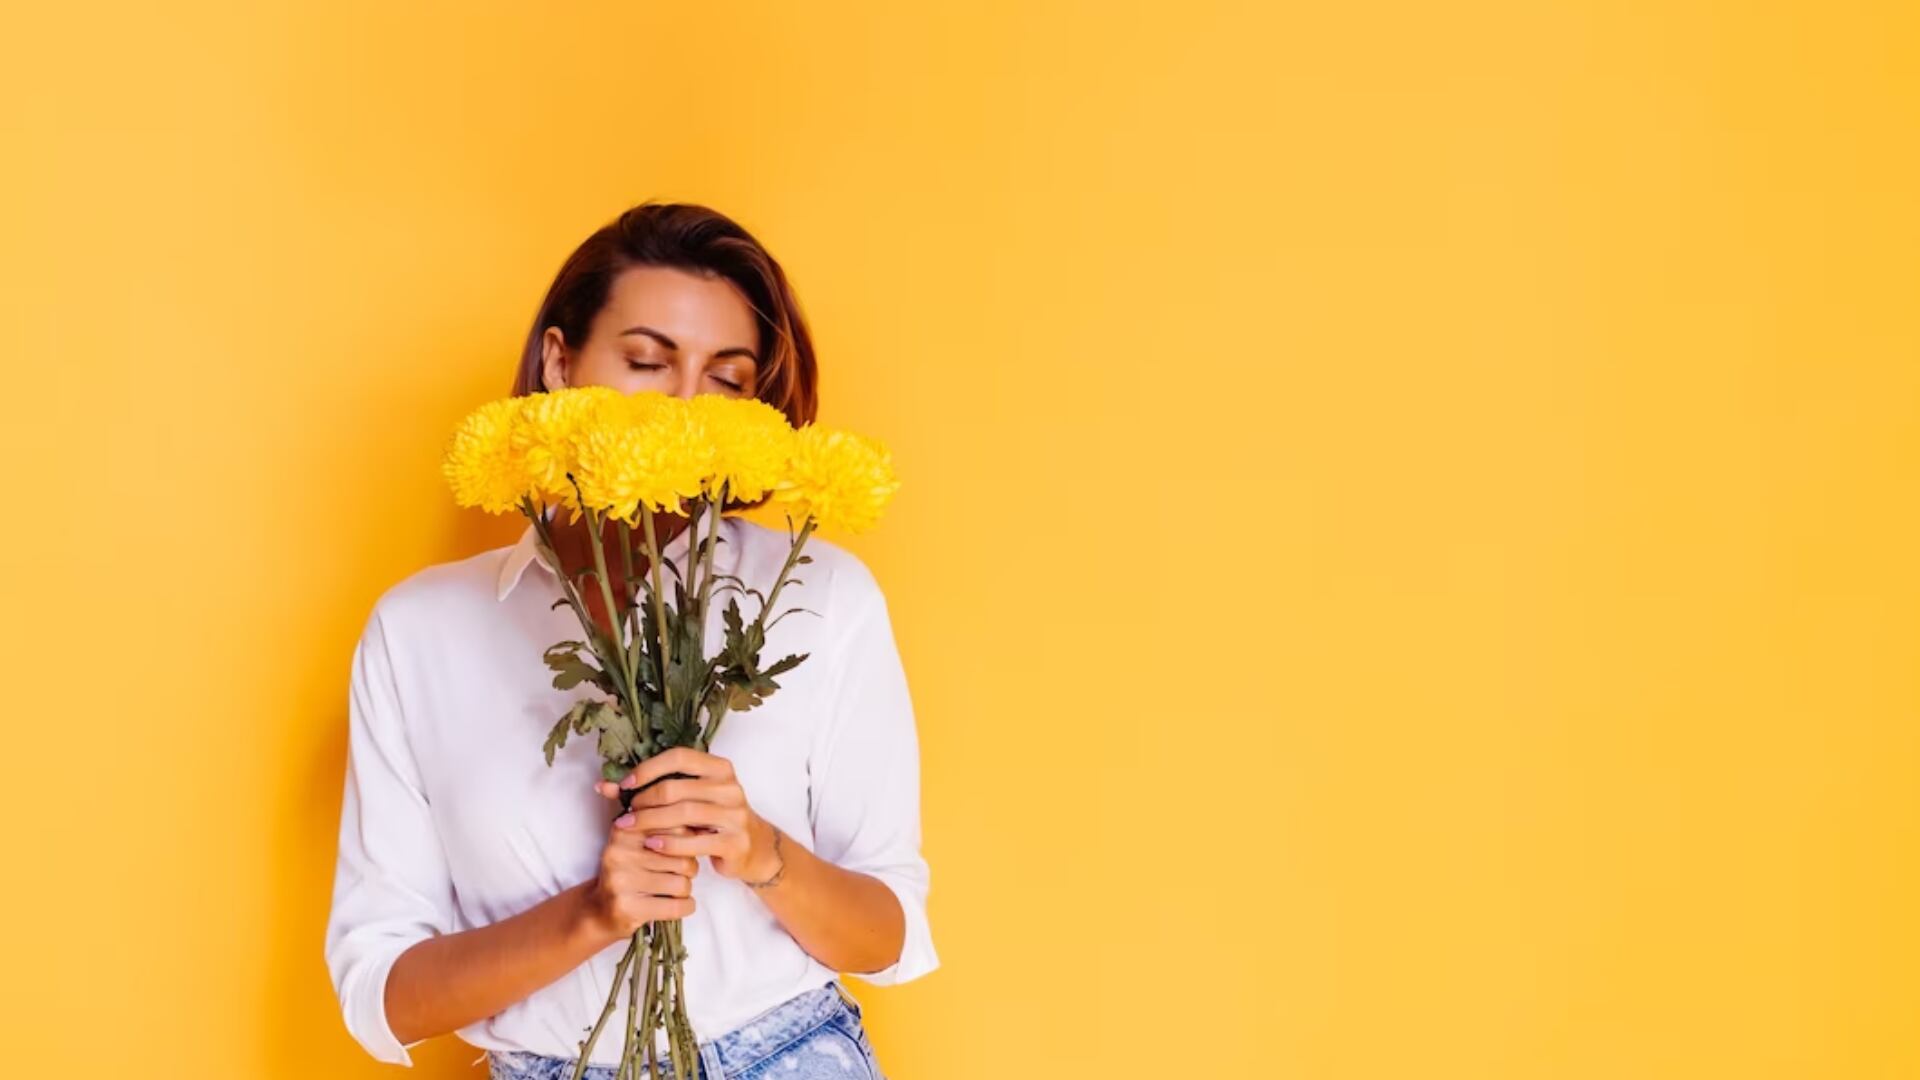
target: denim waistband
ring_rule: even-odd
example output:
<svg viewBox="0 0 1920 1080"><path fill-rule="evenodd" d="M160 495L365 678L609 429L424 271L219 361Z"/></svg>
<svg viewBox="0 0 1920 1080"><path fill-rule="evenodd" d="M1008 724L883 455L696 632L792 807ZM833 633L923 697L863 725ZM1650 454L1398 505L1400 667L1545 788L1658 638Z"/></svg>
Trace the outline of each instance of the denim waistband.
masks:
<svg viewBox="0 0 1920 1080"><path fill-rule="evenodd" d="M816 1028L843 1009L849 1010L857 1022L859 1009L840 989L837 982L830 982L795 996L711 1041L722 1077L745 1070L781 1050Z"/></svg>
<svg viewBox="0 0 1920 1080"><path fill-rule="evenodd" d="M699 1044L702 1080L720 1080L745 1071L782 1050L820 1026L844 1008L856 1024L863 1010L834 980L801 993L778 1004L732 1030ZM504 1069L494 1071L517 1080L570 1080L574 1060L516 1051L490 1051ZM611 1066L593 1065L585 1072L586 1080L611 1080L616 1070ZM669 1059L663 1056L659 1062L662 1079L680 1077ZM610 1028L602 1037L613 1037L616 1045L620 1042L618 1028Z"/></svg>

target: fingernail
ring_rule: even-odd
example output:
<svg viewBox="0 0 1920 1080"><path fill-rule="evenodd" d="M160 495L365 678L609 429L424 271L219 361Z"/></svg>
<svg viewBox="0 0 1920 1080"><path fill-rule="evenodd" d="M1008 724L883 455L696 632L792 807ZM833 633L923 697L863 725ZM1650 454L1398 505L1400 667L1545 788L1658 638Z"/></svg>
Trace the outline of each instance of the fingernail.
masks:
<svg viewBox="0 0 1920 1080"><path fill-rule="evenodd" d="M664 845L664 840L656 836L649 836L644 841L644 846L653 850L660 850Z"/></svg>
<svg viewBox="0 0 1920 1080"><path fill-rule="evenodd" d="M626 813L616 818L614 824L623 828L629 826L634 822L634 815L631 813Z"/></svg>

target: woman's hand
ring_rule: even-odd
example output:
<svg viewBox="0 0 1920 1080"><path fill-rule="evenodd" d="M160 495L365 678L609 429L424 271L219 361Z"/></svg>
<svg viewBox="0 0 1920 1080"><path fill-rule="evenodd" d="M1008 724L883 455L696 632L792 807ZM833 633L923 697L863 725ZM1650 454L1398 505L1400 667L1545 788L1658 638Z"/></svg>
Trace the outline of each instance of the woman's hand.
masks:
<svg viewBox="0 0 1920 1080"><path fill-rule="evenodd" d="M634 829L613 826L601 855L599 875L584 890L588 917L605 938L612 942L629 936L649 922L689 917L696 907L691 895L692 878L697 871L697 860L692 857L650 850L643 844L644 836Z"/></svg>
<svg viewBox="0 0 1920 1080"><path fill-rule="evenodd" d="M707 856L716 871L727 877L753 882L765 881L781 869L782 861L776 850L774 827L752 810L728 760L690 747L678 747L648 758L618 784L602 780L596 785L601 794L618 800L621 788L645 788L631 798L629 812L614 820L614 832L629 832L643 839L644 849L666 856L687 857Z"/></svg>

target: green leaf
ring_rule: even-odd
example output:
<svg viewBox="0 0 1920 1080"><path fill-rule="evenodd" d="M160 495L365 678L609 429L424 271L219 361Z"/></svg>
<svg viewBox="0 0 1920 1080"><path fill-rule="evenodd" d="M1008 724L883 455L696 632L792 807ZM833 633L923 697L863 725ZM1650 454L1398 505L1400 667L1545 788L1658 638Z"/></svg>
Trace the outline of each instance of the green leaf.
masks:
<svg viewBox="0 0 1920 1080"><path fill-rule="evenodd" d="M770 629L789 614L799 612L816 615L818 617L819 613L805 608L795 607L783 611L767 624L767 628Z"/></svg>
<svg viewBox="0 0 1920 1080"><path fill-rule="evenodd" d="M694 651L686 647L684 641L676 651L669 671L667 696L677 705L686 705L698 698L706 682L707 672L707 662Z"/></svg>
<svg viewBox="0 0 1920 1080"><path fill-rule="evenodd" d="M761 703L763 699L751 684L736 684L731 687L727 701L730 711L739 712L749 711Z"/></svg>
<svg viewBox="0 0 1920 1080"><path fill-rule="evenodd" d="M634 728L628 717L611 702L602 700L584 700L576 704L572 727L577 733L585 735L589 730L597 730L599 755L606 760L630 761L635 758L638 742Z"/></svg>
<svg viewBox="0 0 1920 1080"><path fill-rule="evenodd" d="M663 725L660 742L665 746L682 746L691 744L695 736L694 726L682 710L677 710L672 714L667 716Z"/></svg>
<svg viewBox="0 0 1920 1080"><path fill-rule="evenodd" d="M650 640L643 634L633 635L628 647L628 660L641 689L655 690L659 685L660 681L654 660L649 650Z"/></svg>
<svg viewBox="0 0 1920 1080"><path fill-rule="evenodd" d="M723 618L726 628L726 637L729 643L743 634L743 618L741 614L737 599L730 599L723 612Z"/></svg>
<svg viewBox="0 0 1920 1080"><path fill-rule="evenodd" d="M811 654L795 654L787 656L776 662L765 670L764 674L768 676L777 676L795 667Z"/></svg>
<svg viewBox="0 0 1920 1080"><path fill-rule="evenodd" d="M548 650L544 655L547 665L556 672L552 682L554 689L569 690L583 683L591 683L611 693L611 682L605 672L581 659L578 652L579 642L568 646L557 646Z"/></svg>
<svg viewBox="0 0 1920 1080"><path fill-rule="evenodd" d="M589 703L582 701L575 704L559 720L549 733L543 745L543 750L547 764L551 767L556 752L565 746L570 731L575 730Z"/></svg>
<svg viewBox="0 0 1920 1080"><path fill-rule="evenodd" d="M638 743L630 724L625 722L624 717L620 717L617 721L604 724L600 729L598 748L601 756L608 761L626 762L637 756Z"/></svg>

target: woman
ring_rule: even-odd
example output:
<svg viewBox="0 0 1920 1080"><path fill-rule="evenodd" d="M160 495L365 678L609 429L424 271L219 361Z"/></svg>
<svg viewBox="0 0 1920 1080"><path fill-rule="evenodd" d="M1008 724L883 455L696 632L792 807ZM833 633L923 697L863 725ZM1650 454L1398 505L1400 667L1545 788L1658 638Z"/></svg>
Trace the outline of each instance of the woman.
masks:
<svg viewBox="0 0 1920 1080"><path fill-rule="evenodd" d="M565 1077L606 1001L615 966L634 930L654 919L684 918L686 994L705 1077L881 1077L857 1004L837 978L844 971L883 986L916 978L938 967L925 911L929 876L920 845L918 745L907 688L883 596L865 565L847 550L815 536L807 572L788 588L802 612L775 621L764 654L809 656L760 707L728 717L708 753L682 747L645 761L618 786L643 790L617 819L619 788L601 779L593 740L573 739L546 765L541 738L577 694L555 690L542 651L580 631L528 523L518 543L419 570L378 597L351 662L348 763L326 957L349 1031L376 1059L411 1066L411 1046L447 1031L484 1050L493 1080ZM816 371L810 338L780 265L737 223L699 206L641 204L590 236L563 265L533 321L514 386L515 395L579 385L759 397L802 425L815 416ZM791 547L786 531L725 516L715 570L771 583ZM586 521L550 514L560 574L592 565ZM610 1080L623 1043L615 1020L595 1043L588 1080ZM686 567L685 518L666 517L662 558ZM611 625L593 589L592 618ZM720 626L710 626L709 656L718 649Z"/></svg>

